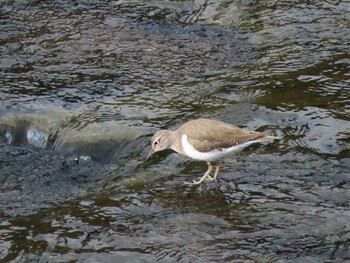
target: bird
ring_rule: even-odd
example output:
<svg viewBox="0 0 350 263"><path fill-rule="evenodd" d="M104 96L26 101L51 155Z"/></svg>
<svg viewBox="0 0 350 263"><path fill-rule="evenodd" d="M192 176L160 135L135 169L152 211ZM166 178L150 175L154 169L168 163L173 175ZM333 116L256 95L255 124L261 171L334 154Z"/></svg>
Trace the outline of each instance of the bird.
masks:
<svg viewBox="0 0 350 263"><path fill-rule="evenodd" d="M212 119L202 118L190 120L174 131L168 130L160 130L155 132L151 140L151 149L145 160L148 160L153 154L167 149L171 149L179 154L187 156L195 160L203 161L207 162L208 168L204 175L198 181L194 180L192 184L197 185L205 181L212 181L217 180L221 164L219 159L233 152L237 152L250 145L259 142L276 140L278 137L265 135L260 132L243 129L228 123ZM213 169L212 162L216 162L216 169L213 177L209 176Z"/></svg>

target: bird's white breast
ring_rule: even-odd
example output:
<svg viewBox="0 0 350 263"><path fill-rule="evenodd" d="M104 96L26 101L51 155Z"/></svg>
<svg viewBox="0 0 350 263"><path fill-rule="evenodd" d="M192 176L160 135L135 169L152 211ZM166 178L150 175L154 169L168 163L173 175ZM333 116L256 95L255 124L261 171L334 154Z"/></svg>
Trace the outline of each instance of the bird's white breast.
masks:
<svg viewBox="0 0 350 263"><path fill-rule="evenodd" d="M230 153L242 150L244 148L258 141L249 141L242 144L237 145L227 148L219 149L208 152L202 152L198 151L188 142L188 138L186 134L183 134L182 138L181 139L183 149L186 155L192 158L197 160L212 161L218 160L220 158Z"/></svg>

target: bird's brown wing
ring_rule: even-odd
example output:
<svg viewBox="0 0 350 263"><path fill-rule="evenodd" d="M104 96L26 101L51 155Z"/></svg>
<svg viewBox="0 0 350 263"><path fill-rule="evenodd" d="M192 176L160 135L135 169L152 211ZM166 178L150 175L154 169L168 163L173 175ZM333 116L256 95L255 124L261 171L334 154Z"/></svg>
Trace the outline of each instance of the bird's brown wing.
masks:
<svg viewBox="0 0 350 263"><path fill-rule="evenodd" d="M218 121L209 119L198 119L187 122L178 129L179 133L187 135L189 143L197 150L201 152L206 152L210 151L214 149L220 149L227 148L233 146L265 136L261 132L248 131L232 125Z"/></svg>

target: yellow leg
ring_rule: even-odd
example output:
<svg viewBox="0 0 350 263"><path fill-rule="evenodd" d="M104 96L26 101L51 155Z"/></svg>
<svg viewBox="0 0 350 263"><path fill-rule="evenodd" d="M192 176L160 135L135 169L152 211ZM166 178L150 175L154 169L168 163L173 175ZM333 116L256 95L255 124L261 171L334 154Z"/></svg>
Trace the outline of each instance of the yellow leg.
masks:
<svg viewBox="0 0 350 263"><path fill-rule="evenodd" d="M208 176L210 177L206 179L209 181L212 181L217 180L218 174L220 167L220 162L218 159L216 163L216 168L215 172L214 177L213 177Z"/></svg>
<svg viewBox="0 0 350 263"><path fill-rule="evenodd" d="M218 159L216 163L216 168L213 180L217 180L218 174L220 167L220 162Z"/></svg>
<svg viewBox="0 0 350 263"><path fill-rule="evenodd" d="M208 176L210 177L209 175L211 172L213 168L210 162L207 162L208 166L208 169L201 179L199 181L195 181L194 179L193 184L195 184L196 185L201 183L205 180L206 180Z"/></svg>

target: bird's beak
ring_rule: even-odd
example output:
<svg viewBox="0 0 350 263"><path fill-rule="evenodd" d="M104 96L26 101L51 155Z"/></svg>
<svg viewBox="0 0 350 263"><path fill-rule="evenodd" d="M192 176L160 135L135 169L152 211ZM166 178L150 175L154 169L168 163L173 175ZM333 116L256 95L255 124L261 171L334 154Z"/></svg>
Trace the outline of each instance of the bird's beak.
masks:
<svg viewBox="0 0 350 263"><path fill-rule="evenodd" d="M146 161L155 153L155 152L156 151L152 148L148 155L147 154Z"/></svg>

